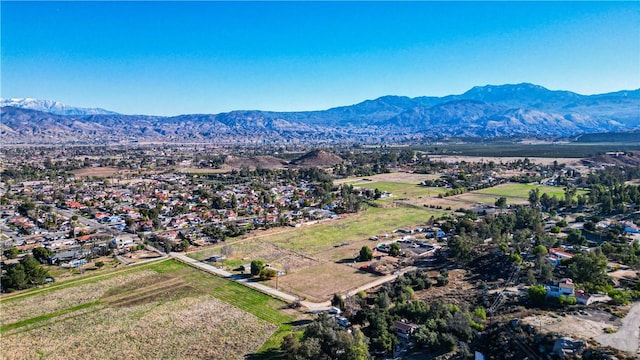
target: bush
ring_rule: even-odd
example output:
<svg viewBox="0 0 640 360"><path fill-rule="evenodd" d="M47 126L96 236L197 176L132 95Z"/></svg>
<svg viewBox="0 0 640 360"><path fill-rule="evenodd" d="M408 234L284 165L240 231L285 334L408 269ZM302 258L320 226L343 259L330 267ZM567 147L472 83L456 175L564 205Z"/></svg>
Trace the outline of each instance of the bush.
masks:
<svg viewBox="0 0 640 360"><path fill-rule="evenodd" d="M359 254L359 260L362 261L369 261L373 259L373 253L371 249L367 246L366 245L362 247Z"/></svg>
<svg viewBox="0 0 640 360"><path fill-rule="evenodd" d="M277 276L277 271L273 269L265 268L264 268L260 271L259 276L261 280L268 280L273 278Z"/></svg>
<svg viewBox="0 0 640 360"><path fill-rule="evenodd" d="M628 292L621 290L612 290L608 292L608 296L612 297L612 302L617 305L625 305L629 304L631 298L631 294Z"/></svg>
<svg viewBox="0 0 640 360"><path fill-rule="evenodd" d="M104 266L105 265L104 262L100 261L96 261L95 264L96 267L100 268Z"/></svg>
<svg viewBox="0 0 640 360"><path fill-rule="evenodd" d="M527 290L528 297L532 302L533 304L538 305L542 305L545 303L546 297L546 290L544 286L540 284L532 286Z"/></svg>

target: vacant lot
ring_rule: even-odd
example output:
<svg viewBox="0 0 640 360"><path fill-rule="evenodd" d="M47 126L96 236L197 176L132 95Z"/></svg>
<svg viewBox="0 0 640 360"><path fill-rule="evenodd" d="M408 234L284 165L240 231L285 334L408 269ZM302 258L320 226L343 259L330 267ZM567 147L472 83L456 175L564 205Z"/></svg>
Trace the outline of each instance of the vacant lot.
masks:
<svg viewBox="0 0 640 360"><path fill-rule="evenodd" d="M373 281L380 276L375 275L358 270L359 264L355 264L352 266L330 262L325 262L282 277L278 279L278 289L287 292L295 294L314 302L320 302L328 300L336 293L344 294L349 290L353 289ZM271 280L269 285L275 288L275 280Z"/></svg>
<svg viewBox="0 0 640 360"><path fill-rule="evenodd" d="M193 259L203 260L215 254L227 253L227 259L221 264L230 270L256 259L261 259L273 266L286 271L287 275L278 278L278 289L315 301L327 301L335 293L343 293L374 280L376 276L358 270L359 265L351 263L363 245L373 248L378 243L367 240L373 236L381 237L385 234L391 234L393 230L425 224L432 216L436 218L446 213L420 207L406 206L378 208L370 207L358 213L350 215L342 219L271 234L232 242L189 254ZM270 285L275 287L275 280L271 280Z"/></svg>
<svg viewBox="0 0 640 360"><path fill-rule="evenodd" d="M426 180L433 180L438 178L441 176L438 174L423 174L397 172L393 173L378 174L371 176L351 178L347 178L334 181L335 184L349 183L349 184L366 182L370 183L375 182L390 182L412 184L417 184L422 182Z"/></svg>
<svg viewBox="0 0 640 360"><path fill-rule="evenodd" d="M245 287L197 270L171 260L150 263L113 274L95 276L56 284L49 287L12 296L6 296L1 300L2 310L3 359L40 358L106 358L110 359L133 358L195 358L242 359L247 354L256 352L276 332L281 339L283 330L290 329L292 317L280 311L284 303Z"/></svg>
<svg viewBox="0 0 640 360"><path fill-rule="evenodd" d="M110 177L120 171L120 169L112 167L88 167L80 169L71 171L74 175L82 177L89 177L93 176L100 177Z"/></svg>
<svg viewBox="0 0 640 360"><path fill-rule="evenodd" d="M361 212L342 220L308 227L303 227L296 231L272 235L262 238L262 241L271 242L280 247L286 248L312 255L331 248L335 244L366 239L372 236L391 232L395 229L413 226L426 223L431 216L438 217L444 214L443 212L413 207L379 208L370 207Z"/></svg>
<svg viewBox="0 0 640 360"><path fill-rule="evenodd" d="M379 181L375 182L361 182L352 184L355 186L364 188L377 189L383 192L387 192L392 194L392 196L378 200L383 203L401 199L409 201L418 201L421 199L439 195L447 191L443 188L429 187L418 185L418 183L404 183L384 181Z"/></svg>
<svg viewBox="0 0 640 360"><path fill-rule="evenodd" d="M480 190L444 198L431 198L423 203L438 206L445 208L457 209L459 208L470 209L475 207L480 204L489 205L493 205L499 197L505 197L507 200L507 204L515 205L520 204L528 204L529 191L535 188L539 189L541 195L545 193L551 196L560 198L564 198L564 189L561 187L557 187L529 184L518 184L508 183ZM578 190L577 195L586 194L585 190Z"/></svg>
<svg viewBox="0 0 640 360"><path fill-rule="evenodd" d="M532 190L537 188L540 192L540 196L544 193L554 197L563 198L565 193L564 188L560 187L547 186L530 184L520 184L510 183L508 184L504 184L476 191L473 193L499 196L512 197L528 199L529 193ZM578 194L586 193L582 190L578 190Z"/></svg>

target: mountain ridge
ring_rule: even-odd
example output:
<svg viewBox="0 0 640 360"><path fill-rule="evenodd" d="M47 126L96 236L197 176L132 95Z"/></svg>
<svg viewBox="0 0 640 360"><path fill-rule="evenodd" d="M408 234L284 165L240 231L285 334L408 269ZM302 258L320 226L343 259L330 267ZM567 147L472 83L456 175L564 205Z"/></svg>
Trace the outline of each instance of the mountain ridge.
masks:
<svg viewBox="0 0 640 360"><path fill-rule="evenodd" d="M317 143L375 143L439 138L453 136L490 137L528 134L562 136L590 133L631 130L640 128L640 90L623 90L606 94L584 95L562 90L550 90L538 85L524 83L518 84L477 86L462 94L439 97L409 97L389 95L347 106L336 107L325 110L293 112L278 112L258 110L239 110L216 114L189 114L173 116L125 115L115 113L101 114L55 114L11 107L2 107L3 120L0 126L0 138L10 142L40 142L93 141L110 142L133 141L198 141L247 144L312 142Z"/></svg>
<svg viewBox="0 0 640 360"><path fill-rule="evenodd" d="M116 112L107 110L100 108L89 108L70 106L54 100L46 100L31 98L8 98L10 99L0 98L0 107L4 107L8 106L13 107L31 110L34 110L51 113L59 115L94 115L101 114L108 115L119 114Z"/></svg>

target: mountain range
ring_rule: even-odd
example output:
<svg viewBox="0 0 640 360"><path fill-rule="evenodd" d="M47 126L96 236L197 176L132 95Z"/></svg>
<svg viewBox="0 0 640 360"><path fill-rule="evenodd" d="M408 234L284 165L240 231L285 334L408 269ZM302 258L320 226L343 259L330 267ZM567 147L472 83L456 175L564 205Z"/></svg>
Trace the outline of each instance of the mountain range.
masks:
<svg viewBox="0 0 640 360"><path fill-rule="evenodd" d="M567 136L589 133L632 131L640 129L640 89L593 95L582 95L568 91L553 91L537 85L524 83L512 85L491 85L475 87L462 94L439 97L420 97L386 96L352 105L319 111L293 112L278 112L247 110L216 114L193 114L168 117L139 115L124 115L102 109L77 108L50 101L27 99L2 100L2 120L0 124L0 140L5 144L26 143L119 143L137 141L172 142L207 142L223 144L302 143L384 143L454 137L488 137L522 135Z"/></svg>

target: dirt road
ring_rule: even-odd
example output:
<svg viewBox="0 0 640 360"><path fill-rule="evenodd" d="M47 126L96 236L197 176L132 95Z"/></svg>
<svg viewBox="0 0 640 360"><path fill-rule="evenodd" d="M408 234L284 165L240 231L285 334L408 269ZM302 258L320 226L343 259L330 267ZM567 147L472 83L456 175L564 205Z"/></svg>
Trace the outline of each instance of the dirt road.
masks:
<svg viewBox="0 0 640 360"><path fill-rule="evenodd" d="M622 321L622 324L616 333L599 335L594 339L603 345L612 347L624 351L636 354L639 350L640 338L640 303L636 303Z"/></svg>

